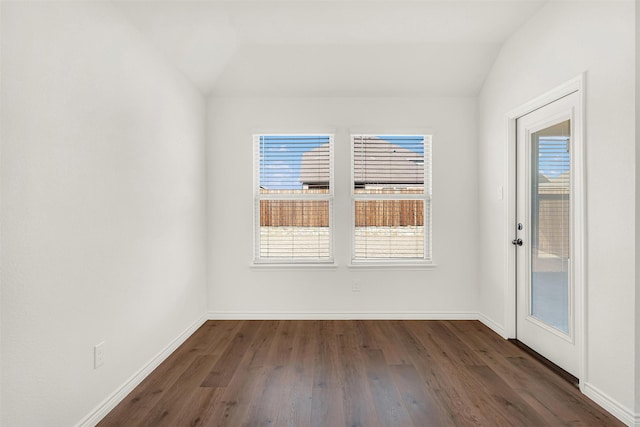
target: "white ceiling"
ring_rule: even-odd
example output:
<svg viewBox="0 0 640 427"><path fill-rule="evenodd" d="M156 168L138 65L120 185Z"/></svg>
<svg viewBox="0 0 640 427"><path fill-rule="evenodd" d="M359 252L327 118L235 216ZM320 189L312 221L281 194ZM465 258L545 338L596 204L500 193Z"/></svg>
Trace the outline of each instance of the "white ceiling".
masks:
<svg viewBox="0 0 640 427"><path fill-rule="evenodd" d="M269 0L249 1L201 1L113 0L125 16L203 92L219 95L308 96L439 96L452 95L471 96L477 94L503 42L547 1L530 0L416 1L317 1L305 0L278 2Z"/></svg>

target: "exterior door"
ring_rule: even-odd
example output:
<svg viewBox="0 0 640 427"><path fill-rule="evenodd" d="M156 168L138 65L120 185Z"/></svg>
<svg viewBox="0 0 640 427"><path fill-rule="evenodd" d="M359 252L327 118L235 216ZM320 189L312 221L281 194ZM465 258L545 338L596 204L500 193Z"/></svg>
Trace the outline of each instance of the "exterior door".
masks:
<svg viewBox="0 0 640 427"><path fill-rule="evenodd" d="M580 128L576 124L576 114L579 98L575 92L521 117L516 120L517 138L517 173L516 237L513 242L516 251L517 339L571 374L579 378L579 353L577 344L576 287L572 258L575 251L574 220L575 163L577 159L573 154Z"/></svg>

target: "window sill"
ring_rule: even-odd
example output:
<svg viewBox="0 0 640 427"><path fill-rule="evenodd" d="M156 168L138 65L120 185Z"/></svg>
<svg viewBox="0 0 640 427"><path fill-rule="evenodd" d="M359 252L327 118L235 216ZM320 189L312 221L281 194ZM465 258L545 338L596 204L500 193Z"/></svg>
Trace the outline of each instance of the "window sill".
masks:
<svg viewBox="0 0 640 427"><path fill-rule="evenodd" d="M409 261L405 262L401 261L352 261L348 266L349 269L360 269L383 270L402 270L406 271L419 270L431 270L437 268L437 264L431 262Z"/></svg>
<svg viewBox="0 0 640 427"><path fill-rule="evenodd" d="M334 270L338 268L338 264L334 263L252 263L250 266L251 269L260 270L289 270L293 271L298 270Z"/></svg>

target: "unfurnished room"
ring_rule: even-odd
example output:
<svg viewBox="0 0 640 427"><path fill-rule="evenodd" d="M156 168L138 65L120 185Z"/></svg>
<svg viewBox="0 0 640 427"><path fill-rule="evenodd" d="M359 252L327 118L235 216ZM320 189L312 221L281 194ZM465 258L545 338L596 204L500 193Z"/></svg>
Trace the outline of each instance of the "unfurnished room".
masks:
<svg viewBox="0 0 640 427"><path fill-rule="evenodd" d="M215 426L369 427L480 426L640 426L640 30L640 5L635 0L41 0L0 0L0 425L4 427Z"/></svg>

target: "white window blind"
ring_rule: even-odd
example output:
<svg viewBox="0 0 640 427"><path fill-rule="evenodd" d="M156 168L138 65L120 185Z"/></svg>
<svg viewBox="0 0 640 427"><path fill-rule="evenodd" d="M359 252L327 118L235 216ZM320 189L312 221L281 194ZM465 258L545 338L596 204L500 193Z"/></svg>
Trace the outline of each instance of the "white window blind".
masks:
<svg viewBox="0 0 640 427"><path fill-rule="evenodd" d="M538 138L532 149L532 155L536 157L537 166L532 177L532 192L534 196L531 203L532 232L531 237L532 250L538 258L542 254L548 258L567 260L570 256L569 250L570 246L570 180L570 136L546 136L542 135Z"/></svg>
<svg viewBox="0 0 640 427"><path fill-rule="evenodd" d="M332 236L333 171L333 135L254 135L255 157L255 248L254 261L290 263L303 262L329 262L333 261Z"/></svg>
<svg viewBox="0 0 640 427"><path fill-rule="evenodd" d="M431 260L431 136L415 135L352 135L352 159L353 260Z"/></svg>

